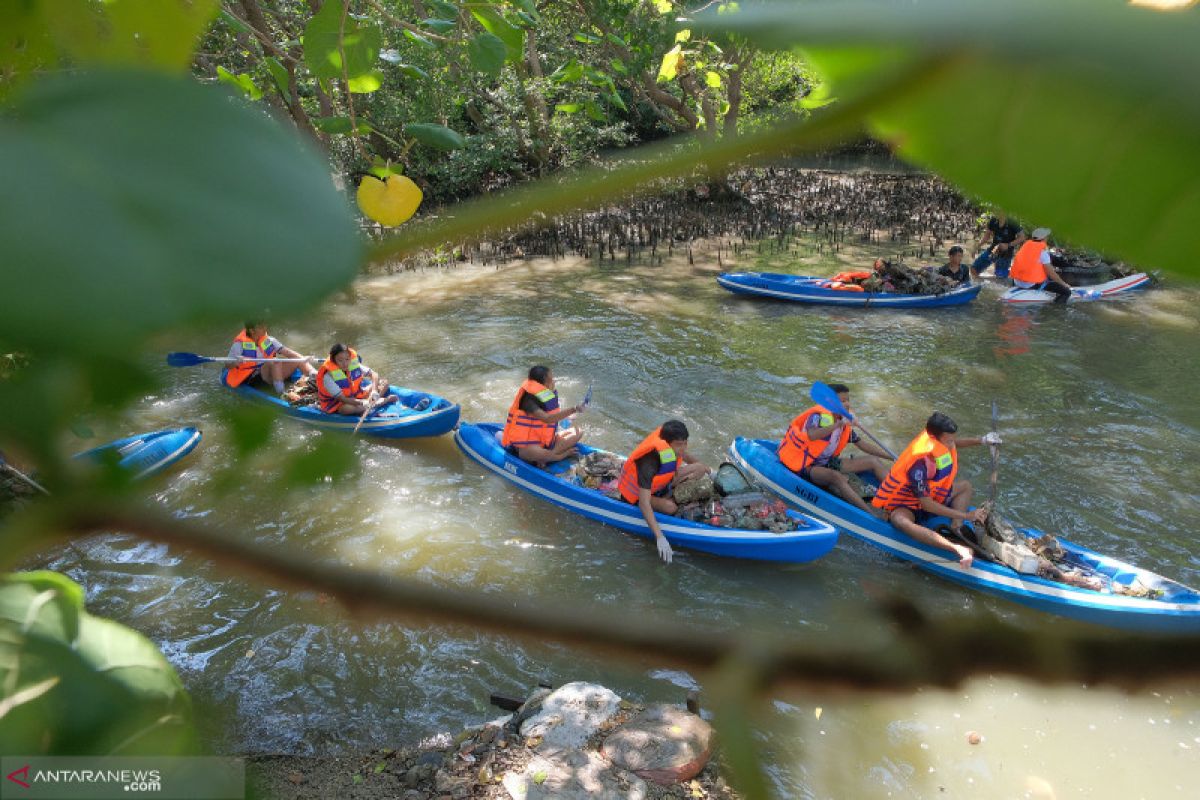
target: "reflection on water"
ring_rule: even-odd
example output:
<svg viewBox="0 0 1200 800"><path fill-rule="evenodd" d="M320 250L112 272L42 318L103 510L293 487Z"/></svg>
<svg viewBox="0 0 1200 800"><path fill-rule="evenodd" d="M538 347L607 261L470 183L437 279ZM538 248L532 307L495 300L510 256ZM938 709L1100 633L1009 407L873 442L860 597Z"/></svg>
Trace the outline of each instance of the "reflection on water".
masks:
<svg viewBox="0 0 1200 800"><path fill-rule="evenodd" d="M568 403L594 384L593 407L580 419L590 443L624 452L669 415L688 421L694 453L714 464L734 436L778 436L807 401L807 388L816 379L849 383L865 421L894 450L903 446L935 407L953 415L967 435L988 429L992 397L1002 408L1001 503L1010 516L1193 584L1200 583L1193 533L1200 525L1195 466L1200 459L1195 289L1170 288L1112 303L1017 311L999 306L999 287L987 287L973 306L930 313L808 308L732 297L715 286L713 265L700 258L652 268L561 260L365 279L302 322L272 332L298 351L323 352L334 339L352 343L370 364L398 383L436 391L461 402L465 421L500 420L529 365L551 364ZM334 482L280 493L289 454L314 447L320 434L283 419L275 422L272 446L237 466L231 493L220 482L234 450L222 419L235 400L216 389L215 371L163 371L165 390L128 415L129 430L186 423L204 427L204 445L153 490L165 507L255 539L327 560L510 598L589 598L600 610L622 616L665 610L686 623L798 633L807 630L850 631L861 640L882 639L883 629L862 611L867 589L909 595L936 617L981 609L1053 632L1066 623L940 582L851 539L818 563L790 566L740 563L685 553L663 567L647 543L541 503L468 463L447 438L404 444L355 439L362 471ZM493 718L488 692L520 693L540 680L599 679L632 699L680 701L694 679L650 662L613 665L554 646L533 647L464 629L405 629L393 624L354 625L324 597L247 584L185 554L123 536L96 538L50 559L86 586L91 608L143 630L162 646L203 708L214 746L232 750L325 752L365 745L386 746ZM1179 796L1200 777L1200 701L1184 690L1129 698L1077 688L1049 690L982 678L959 694L890 698L780 698L760 736L784 796L859 797ZM232 327L163 348L223 353ZM964 452L964 476L985 481L987 454ZM984 734L979 746L964 743L968 729Z"/></svg>

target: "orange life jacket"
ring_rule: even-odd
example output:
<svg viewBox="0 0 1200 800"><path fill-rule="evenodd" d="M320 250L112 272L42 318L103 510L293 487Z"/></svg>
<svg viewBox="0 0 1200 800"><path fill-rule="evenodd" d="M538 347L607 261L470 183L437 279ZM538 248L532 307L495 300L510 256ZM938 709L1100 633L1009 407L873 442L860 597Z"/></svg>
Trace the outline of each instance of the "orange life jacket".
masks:
<svg viewBox="0 0 1200 800"><path fill-rule="evenodd" d="M502 446L507 447L520 447L537 446L548 448L552 445L556 434L556 425L542 421L522 411L520 406L525 394L531 394L541 403L544 411L550 414L559 409L558 393L531 379L527 379L519 389L510 407L502 436Z"/></svg>
<svg viewBox="0 0 1200 800"><path fill-rule="evenodd" d="M827 281L821 283L822 287L835 290L853 292L865 292L864 287L853 283L847 283L837 280Z"/></svg>
<svg viewBox="0 0 1200 800"><path fill-rule="evenodd" d="M849 272L840 272L834 275L831 280L836 282L855 283L871 278L873 273L869 271L851 271Z"/></svg>
<svg viewBox="0 0 1200 800"><path fill-rule="evenodd" d="M281 347L269 344L269 335L264 333L262 339L257 342L250 338L246 330L242 330L235 338L233 342L241 344L241 355L246 358L257 359L272 359ZM261 363L235 363L230 365L225 372L224 379L226 384L231 387L237 387L246 381L261 367Z"/></svg>
<svg viewBox="0 0 1200 800"><path fill-rule="evenodd" d="M369 390L362 388L364 372L356 350L348 349L350 360L347 371L343 371L332 359L327 359L318 371L316 379L320 410L329 413L336 413L342 404L343 400L349 398L360 399L369 395ZM341 400L326 390L324 382L326 375L332 376L341 390Z"/></svg>
<svg viewBox="0 0 1200 800"><path fill-rule="evenodd" d="M807 426L812 415L819 415L821 427L828 427L834 423L834 415L823 407L818 405L806 410L794 419L779 446L778 453L780 461L792 471L798 473L810 466L825 453L832 443L835 449L827 455L834 456L841 454L851 437L852 432L849 424L843 424L837 439L814 439L810 438Z"/></svg>
<svg viewBox="0 0 1200 800"><path fill-rule="evenodd" d="M658 451L660 466L652 481L650 490L652 494L657 494L669 486L675 475L678 465L678 459L674 450L661 436L661 426L644 439L634 450L627 459L623 467L617 488L622 496L628 503L637 503L639 498L639 487L636 460L654 451Z"/></svg>
<svg viewBox="0 0 1200 800"><path fill-rule="evenodd" d="M928 462L928 481L931 499L944 505L949 501L957 471L956 450L952 450L924 431L914 439L895 461L872 501L874 506L890 510L901 507L921 510L919 500L909 484L909 472L917 462L923 459Z"/></svg>
<svg viewBox="0 0 1200 800"><path fill-rule="evenodd" d="M1014 258L1009 274L1012 279L1034 284L1039 284L1047 280L1047 274L1040 258L1047 247L1046 242L1037 240L1029 240L1022 245Z"/></svg>

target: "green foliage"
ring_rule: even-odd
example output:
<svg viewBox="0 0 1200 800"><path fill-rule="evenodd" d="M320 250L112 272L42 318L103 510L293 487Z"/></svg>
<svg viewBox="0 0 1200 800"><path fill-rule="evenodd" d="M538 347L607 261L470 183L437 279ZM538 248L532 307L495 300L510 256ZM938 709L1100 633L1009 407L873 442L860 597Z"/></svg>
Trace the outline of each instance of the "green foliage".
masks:
<svg viewBox="0 0 1200 800"><path fill-rule="evenodd" d="M86 613L82 588L67 578L53 572L28 572L5 576L0 583L0 684L5 688L0 707L0 752L35 755L174 754L190 751L193 746L189 699L176 673L155 646L142 635L116 623Z"/></svg>
<svg viewBox="0 0 1200 800"><path fill-rule="evenodd" d="M523 55L525 34L521 29L515 26L493 7L472 7L471 13L484 29L502 41L505 46L508 60L514 62L520 61Z"/></svg>
<svg viewBox="0 0 1200 800"><path fill-rule="evenodd" d="M235 318L262 313L264 297L244 290L248 280L270 288L272 310L303 307L354 276L361 250L348 207L331 186L324 166L290 132L224 93L184 79L134 71L48 77L26 92L0 123L0 243L15 277L0 296L0 334L15 344L113 351L128 347L141 337L189 319ZM262 236L269 230L287 231L287 236ZM62 236L62 225L70 225L73 235Z"/></svg>
<svg viewBox="0 0 1200 800"><path fill-rule="evenodd" d="M468 53L472 66L481 72L495 76L499 76L507 56L507 49L505 43L496 36L489 32L483 32L472 39L468 45Z"/></svg>
<svg viewBox="0 0 1200 800"><path fill-rule="evenodd" d="M412 123L404 127L404 133L425 145L438 149L447 151L462 148L466 143L465 137L446 126L430 123Z"/></svg>
<svg viewBox="0 0 1200 800"><path fill-rule="evenodd" d="M231 86L245 94L250 100L258 100L262 98L262 92L254 83L250 76L245 74L235 75L222 67L218 66L217 69L218 76L221 82Z"/></svg>
<svg viewBox="0 0 1200 800"><path fill-rule="evenodd" d="M373 22L364 22L345 12L341 3L332 1L325 3L304 29L304 55L306 64L316 77L327 79L347 79L350 92L367 93L377 90L382 83L382 75L377 68L382 39L379 29Z"/></svg>
<svg viewBox="0 0 1200 800"><path fill-rule="evenodd" d="M315 445L291 458L286 471L286 483L290 486L320 483L356 473L361 467L350 438L343 433L317 437Z"/></svg>

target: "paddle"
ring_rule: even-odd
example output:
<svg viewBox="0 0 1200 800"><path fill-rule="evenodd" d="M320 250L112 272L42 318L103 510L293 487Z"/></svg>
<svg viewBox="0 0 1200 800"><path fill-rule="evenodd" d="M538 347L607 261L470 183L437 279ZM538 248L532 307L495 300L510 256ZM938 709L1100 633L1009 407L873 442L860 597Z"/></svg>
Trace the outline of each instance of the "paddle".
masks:
<svg viewBox="0 0 1200 800"><path fill-rule="evenodd" d="M812 400L821 406L850 420L855 420L854 416L845 408L837 394L827 385L818 381L813 384L810 394ZM859 420L858 427L867 437L884 451L893 461L897 458L896 454L866 429Z"/></svg>
<svg viewBox="0 0 1200 800"><path fill-rule="evenodd" d="M186 352L173 352L167 354L166 360L168 365L174 367L189 367L207 363L266 363L271 362L300 363L318 360L314 357L258 359L245 359L238 357L208 357Z"/></svg>
<svg viewBox="0 0 1200 800"><path fill-rule="evenodd" d="M991 506L994 510L997 494L999 456L999 444L990 444L989 448L991 456L991 468L989 492L989 497ZM992 405L992 433L998 433L998 409L997 402L993 398Z"/></svg>
<svg viewBox="0 0 1200 800"><path fill-rule="evenodd" d="M0 467L14 475L41 493L49 496L50 494L47 489L19 470L14 467L0 456Z"/></svg>
<svg viewBox="0 0 1200 800"><path fill-rule="evenodd" d="M377 396L368 401L367 406L357 422L352 432L352 435L358 434L357 433L367 417L382 404L383 397Z"/></svg>

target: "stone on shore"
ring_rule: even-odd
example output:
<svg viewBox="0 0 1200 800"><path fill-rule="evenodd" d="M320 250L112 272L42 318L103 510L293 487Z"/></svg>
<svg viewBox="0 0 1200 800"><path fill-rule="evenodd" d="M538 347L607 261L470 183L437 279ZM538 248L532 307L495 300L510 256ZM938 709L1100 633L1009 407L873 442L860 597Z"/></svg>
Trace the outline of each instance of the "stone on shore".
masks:
<svg viewBox="0 0 1200 800"><path fill-rule="evenodd" d="M712 754L713 728L698 716L676 706L657 704L649 707L643 712L614 730L604 741L601 752L616 765L658 784L668 784L687 780L697 775L708 762Z"/></svg>
<svg viewBox="0 0 1200 800"><path fill-rule="evenodd" d="M512 800L644 800L648 796L646 783L637 776L616 767L594 751L560 750L549 756L535 755L521 772L507 772L501 780Z"/></svg>
<svg viewBox="0 0 1200 800"><path fill-rule="evenodd" d="M610 690L600 685L583 682L573 682L564 685L544 698L537 713L520 724L520 734L527 738L540 737L542 741L537 749L541 752L551 752L555 750L580 748L610 719L620 710L621 698Z"/></svg>

